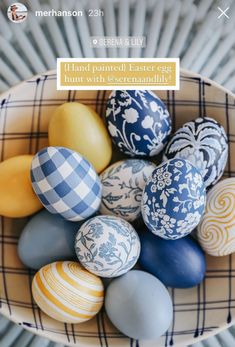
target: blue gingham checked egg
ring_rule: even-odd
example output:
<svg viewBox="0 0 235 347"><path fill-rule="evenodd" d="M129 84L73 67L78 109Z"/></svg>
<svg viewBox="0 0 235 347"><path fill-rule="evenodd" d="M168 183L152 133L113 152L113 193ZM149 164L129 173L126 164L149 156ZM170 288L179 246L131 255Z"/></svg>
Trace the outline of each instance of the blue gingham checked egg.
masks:
<svg viewBox="0 0 235 347"><path fill-rule="evenodd" d="M101 200L101 183L92 165L78 153L69 149L62 147L47 147L38 152L33 159L31 167L31 178L33 189L44 206L49 212L60 215L67 220L73 221L77 221L85 219L92 215L98 210Z"/></svg>

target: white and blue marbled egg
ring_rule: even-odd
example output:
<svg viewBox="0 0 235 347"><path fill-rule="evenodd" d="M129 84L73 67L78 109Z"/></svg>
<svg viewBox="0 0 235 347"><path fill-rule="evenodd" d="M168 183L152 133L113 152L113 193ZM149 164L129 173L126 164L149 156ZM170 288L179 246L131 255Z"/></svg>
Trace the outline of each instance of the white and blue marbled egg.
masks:
<svg viewBox="0 0 235 347"><path fill-rule="evenodd" d="M163 159L166 160L176 158L187 159L198 169L204 178L205 186L208 187L215 184L219 180L223 173L226 165L228 154L228 140L224 128L214 119L208 117L202 118L200 117L192 121L185 123L173 136L166 148Z"/></svg>
<svg viewBox="0 0 235 347"><path fill-rule="evenodd" d="M123 90L112 91L108 99L106 117L107 126L113 141L121 151L128 155L149 156L153 156L158 154L163 149L167 142L172 128L169 113L164 103L151 91L139 90L131 90L127 91Z"/></svg>
<svg viewBox="0 0 235 347"><path fill-rule="evenodd" d="M101 183L93 167L88 161L75 151L62 147L51 147L53 146L42 149L33 157L31 168L31 179L33 188L39 199L44 206L50 213L61 215L64 219L72 221L78 221L86 219L95 213L99 208L101 200Z"/></svg>
<svg viewBox="0 0 235 347"><path fill-rule="evenodd" d="M126 221L120 218L112 216L106 216L97 216L85 222L80 228L76 236L75 246L75 250L79 261L88 271L101 277L107 277L107 278L120 276L130 270L136 263L139 257L140 251L140 243L138 235L134 228Z"/></svg>
<svg viewBox="0 0 235 347"><path fill-rule="evenodd" d="M189 161L182 159L172 159L163 163L155 169L144 190L142 201L142 216L147 227L155 234L165 239L174 240L185 236L191 232L199 223L205 209L206 197L206 191L202 176L199 172Z"/></svg>
<svg viewBox="0 0 235 347"><path fill-rule="evenodd" d="M148 161L136 159L129 159L121 161L115 163L106 169L100 176L102 187L102 201L100 207L100 214L113 215L122 218L130 222L134 221L141 216L141 202L143 190L146 183L156 166L152 163Z"/></svg>

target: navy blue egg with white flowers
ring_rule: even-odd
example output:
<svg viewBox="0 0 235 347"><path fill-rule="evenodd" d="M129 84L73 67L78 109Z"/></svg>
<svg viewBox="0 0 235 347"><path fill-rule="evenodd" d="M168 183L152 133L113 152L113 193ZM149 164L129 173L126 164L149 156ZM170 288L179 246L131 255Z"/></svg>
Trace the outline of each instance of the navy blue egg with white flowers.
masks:
<svg viewBox="0 0 235 347"><path fill-rule="evenodd" d="M174 240L185 236L191 232L199 223L205 209L206 195L205 187L202 176L199 172L189 161L181 159L171 159L157 167L153 172L152 176L145 187L142 200L142 215L145 223L150 230L155 234L165 239Z"/></svg>
<svg viewBox="0 0 235 347"><path fill-rule="evenodd" d="M168 111L164 103L151 91L139 90L131 90L127 91L123 90L112 91L108 99L106 117L107 126L113 141L121 151L128 155L149 156L153 156L158 154L163 149L167 142L172 129L171 124L171 119Z"/></svg>
<svg viewBox="0 0 235 347"><path fill-rule="evenodd" d="M101 200L101 183L93 167L88 161L75 151L62 147L54 147L50 146L39 151L33 158L31 168L31 176L32 186L34 190L41 202L48 211L53 214L58 214L67 220L74 221L84 220L92 215L98 210Z"/></svg>

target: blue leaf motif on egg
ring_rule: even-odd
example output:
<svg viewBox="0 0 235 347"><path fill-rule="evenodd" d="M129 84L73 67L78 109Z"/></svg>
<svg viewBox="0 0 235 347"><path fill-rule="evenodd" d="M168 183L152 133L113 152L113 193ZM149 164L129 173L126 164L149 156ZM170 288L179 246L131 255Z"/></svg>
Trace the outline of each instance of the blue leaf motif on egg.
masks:
<svg viewBox="0 0 235 347"><path fill-rule="evenodd" d="M127 272L134 266L138 259L140 252L140 243L138 235L133 227L126 221L120 218L112 216L103 216L94 217L83 224L77 234L75 244L75 250L79 261L87 270L101 277L117 277Z"/></svg>
<svg viewBox="0 0 235 347"><path fill-rule="evenodd" d="M129 159L121 161L115 163L106 169L100 176L102 187L102 201L100 207L101 214L115 215L131 222L141 216L141 202L143 190L146 183L156 166L149 161L137 159Z"/></svg>
<svg viewBox="0 0 235 347"><path fill-rule="evenodd" d="M163 159L166 160L176 158L187 159L200 171L204 179L206 187L213 185L219 180L222 175L226 165L228 154L228 140L224 128L214 119L207 117L202 118L200 117L192 121L185 123L182 128L178 129L166 147Z"/></svg>
<svg viewBox="0 0 235 347"><path fill-rule="evenodd" d="M121 151L128 155L151 156L157 155L165 146L171 132L171 119L168 110L162 101L151 91L144 91L132 90L127 91L124 90L120 91L113 91L108 98L106 116L107 126L114 143L118 146Z"/></svg>
<svg viewBox="0 0 235 347"><path fill-rule="evenodd" d="M163 163L155 169L144 190L142 201L142 216L147 227L155 234L163 238L174 240L185 236L191 232L199 223L205 209L206 196L205 187L202 176L196 168L188 161L181 159L172 159Z"/></svg>

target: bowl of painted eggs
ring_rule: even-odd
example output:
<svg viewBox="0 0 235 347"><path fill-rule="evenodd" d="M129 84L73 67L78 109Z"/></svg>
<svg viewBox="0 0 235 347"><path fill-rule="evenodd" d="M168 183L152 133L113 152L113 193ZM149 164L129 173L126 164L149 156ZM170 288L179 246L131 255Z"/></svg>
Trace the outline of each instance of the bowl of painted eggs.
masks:
<svg viewBox="0 0 235 347"><path fill-rule="evenodd" d="M56 73L49 72L25 82L2 95L0 101L0 146L1 160L0 164L1 300L0 312L27 329L65 345L94 346L166 346L191 344L234 323L234 290L235 214L235 168L233 139L235 135L235 97L213 82L188 72L181 71L180 91L117 90L113 91L56 91Z"/></svg>

